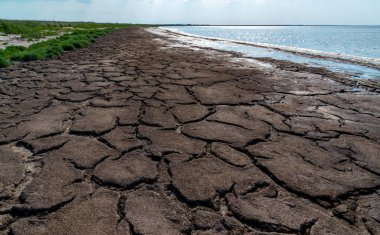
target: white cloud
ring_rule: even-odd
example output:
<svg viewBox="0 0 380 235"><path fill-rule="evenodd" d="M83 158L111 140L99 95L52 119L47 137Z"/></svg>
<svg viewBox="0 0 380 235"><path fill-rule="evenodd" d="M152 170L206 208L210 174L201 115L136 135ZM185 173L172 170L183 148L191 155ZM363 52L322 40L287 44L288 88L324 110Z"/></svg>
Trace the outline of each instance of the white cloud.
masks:
<svg viewBox="0 0 380 235"><path fill-rule="evenodd" d="M380 24L380 15L378 11L380 7L380 1L376 0L334 0L0 0L0 17L5 18L33 19L111 22L154 23L199 23L222 24Z"/></svg>

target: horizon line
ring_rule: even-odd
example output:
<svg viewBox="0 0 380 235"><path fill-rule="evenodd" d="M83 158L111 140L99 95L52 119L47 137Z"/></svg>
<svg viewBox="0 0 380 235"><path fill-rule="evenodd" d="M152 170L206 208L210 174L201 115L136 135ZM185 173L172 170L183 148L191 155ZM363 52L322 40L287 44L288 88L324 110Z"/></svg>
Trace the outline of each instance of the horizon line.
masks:
<svg viewBox="0 0 380 235"><path fill-rule="evenodd" d="M26 21L49 22L57 22L80 23L96 23L103 24L101 23L118 24L124 24L141 25L164 26L380 26L380 24L219 24L197 23L135 23L127 22L93 21L86 21L66 20L68 21L62 20L51 20L35 19L37 20L31 19L8 19L0 18L0 20L19 21Z"/></svg>
<svg viewBox="0 0 380 235"><path fill-rule="evenodd" d="M151 24L154 25L173 26L380 26L380 24Z"/></svg>

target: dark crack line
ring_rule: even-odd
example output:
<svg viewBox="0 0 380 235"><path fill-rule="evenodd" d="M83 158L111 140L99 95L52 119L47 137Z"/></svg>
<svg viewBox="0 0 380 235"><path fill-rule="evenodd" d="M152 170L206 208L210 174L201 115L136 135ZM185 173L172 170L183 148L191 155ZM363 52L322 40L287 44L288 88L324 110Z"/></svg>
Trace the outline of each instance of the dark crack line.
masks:
<svg viewBox="0 0 380 235"><path fill-rule="evenodd" d="M40 208L27 205L22 205L24 204L12 206L9 210L0 211L0 214L9 214L16 218L21 218L35 216L41 216L49 214L57 211L64 207L68 204L73 201L75 197L73 196L69 199L64 201L50 207L44 208L42 207Z"/></svg>
<svg viewBox="0 0 380 235"><path fill-rule="evenodd" d="M144 177L138 180L133 182L126 185L122 185L115 182L107 181L103 180L100 178L94 175L92 175L90 179L97 184L103 187L109 188L112 189L117 189L122 191L127 190L136 190L144 185L152 185L156 183L158 179L157 177L154 179L146 178Z"/></svg>
<svg viewBox="0 0 380 235"><path fill-rule="evenodd" d="M117 213L119 217L118 221L117 222L119 225L121 221L125 219L126 213L125 214L126 202L126 196L124 195L120 195L119 199L117 203Z"/></svg>

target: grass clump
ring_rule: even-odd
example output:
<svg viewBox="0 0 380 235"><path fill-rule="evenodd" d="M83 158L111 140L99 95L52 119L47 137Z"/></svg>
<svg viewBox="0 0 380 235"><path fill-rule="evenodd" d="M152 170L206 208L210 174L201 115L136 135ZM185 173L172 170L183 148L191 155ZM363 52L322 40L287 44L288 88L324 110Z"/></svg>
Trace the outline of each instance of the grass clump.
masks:
<svg viewBox="0 0 380 235"><path fill-rule="evenodd" d="M10 57L10 60L13 61L22 61L26 62L29 61L33 61L42 59L46 58L45 53L43 49L37 49L33 50L27 50L19 52Z"/></svg>
<svg viewBox="0 0 380 235"><path fill-rule="evenodd" d="M2 68L6 67L10 65L10 61L8 59L1 57L0 58L0 68Z"/></svg>
<svg viewBox="0 0 380 235"><path fill-rule="evenodd" d="M75 50L75 47L72 43L68 42L63 44L62 43L61 47L64 51L68 51Z"/></svg>

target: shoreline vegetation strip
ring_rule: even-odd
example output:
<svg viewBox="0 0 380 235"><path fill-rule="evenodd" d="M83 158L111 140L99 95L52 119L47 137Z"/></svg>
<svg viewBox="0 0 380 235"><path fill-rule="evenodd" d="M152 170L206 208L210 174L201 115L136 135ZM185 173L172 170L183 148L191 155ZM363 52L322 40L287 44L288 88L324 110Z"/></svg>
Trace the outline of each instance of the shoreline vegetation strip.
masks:
<svg viewBox="0 0 380 235"><path fill-rule="evenodd" d="M28 47L18 46L9 46L4 49L0 49L0 68L10 66L13 62L22 61L24 62L37 60L52 59L59 57L64 51L69 51L85 47L95 42L97 38L105 35L116 29L130 27L137 27L141 25L125 24L89 23L77 22L65 22L31 21L0 20L0 33L5 34L14 34L21 35L21 38L28 40L33 40L43 38L49 36L55 36L64 33L63 35L56 38L45 41L35 43Z"/></svg>

